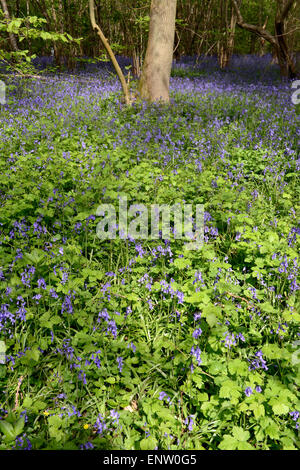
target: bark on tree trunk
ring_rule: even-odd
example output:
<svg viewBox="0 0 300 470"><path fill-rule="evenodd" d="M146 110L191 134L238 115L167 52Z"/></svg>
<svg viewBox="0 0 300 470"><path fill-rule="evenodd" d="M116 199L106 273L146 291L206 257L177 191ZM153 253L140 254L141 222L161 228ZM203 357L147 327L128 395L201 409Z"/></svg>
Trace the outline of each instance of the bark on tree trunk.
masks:
<svg viewBox="0 0 300 470"><path fill-rule="evenodd" d="M18 47L16 38L14 34L13 33L9 33L9 37L11 45L13 51L16 52L18 51ZM7 5L6 0L1 0L1 3L4 15L8 23L9 21L10 23L10 17Z"/></svg>
<svg viewBox="0 0 300 470"><path fill-rule="evenodd" d="M260 38L260 46L259 55L262 57L264 54L265 39L264 38ZM268 20L268 16L267 16L263 26L264 31L265 30L267 25Z"/></svg>
<svg viewBox="0 0 300 470"><path fill-rule="evenodd" d="M54 51L55 60L56 64L58 67L62 67L64 63L63 53L63 49L62 45L58 42L54 41L53 45ZM56 13L56 9L54 0L52 0L51 7L52 16L55 27L55 31L58 33L61 32L61 23L60 25L61 19L58 21Z"/></svg>
<svg viewBox="0 0 300 470"><path fill-rule="evenodd" d="M279 65L281 71L281 75L292 79L297 77L295 64L292 58L287 44L285 32L285 20L288 13L280 9L280 2L278 2L278 9L275 21L275 31L277 42L277 47L276 51ZM287 2L285 9L291 4L290 9L293 3L294 2Z"/></svg>
<svg viewBox="0 0 300 470"><path fill-rule="evenodd" d="M292 79L298 76L293 59L286 42L285 21L289 13L295 2L299 2L300 0L277 0L277 11L275 21L275 35L273 35L263 27L245 23L241 14L237 0L232 0L237 16L237 25L242 28L247 30L268 41L273 47L277 57L280 68L281 74L283 77L287 77Z"/></svg>
<svg viewBox="0 0 300 470"><path fill-rule="evenodd" d="M148 42L141 78L139 84L140 97L150 102L155 102L160 101L165 103L169 103L169 84L172 64L175 30L176 6L176 0L151 0L149 33Z"/></svg>
<svg viewBox="0 0 300 470"><path fill-rule="evenodd" d="M141 57L138 51L137 52L135 48L132 53L133 69L133 76L136 77L140 77L141 73Z"/></svg>
<svg viewBox="0 0 300 470"><path fill-rule="evenodd" d="M221 21L220 28L222 35L221 39L218 42L218 58L219 64L221 69L225 69L229 64L234 48L235 31L236 23L236 14L234 10L230 4L230 9L229 7L228 0L222 0L220 3L220 15ZM228 19L228 14L230 10L230 25Z"/></svg>

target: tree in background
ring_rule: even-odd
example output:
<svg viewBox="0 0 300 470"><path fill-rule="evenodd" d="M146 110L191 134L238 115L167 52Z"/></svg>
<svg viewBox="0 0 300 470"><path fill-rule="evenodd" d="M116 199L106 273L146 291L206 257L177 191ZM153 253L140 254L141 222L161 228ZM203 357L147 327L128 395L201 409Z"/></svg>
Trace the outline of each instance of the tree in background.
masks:
<svg viewBox="0 0 300 470"><path fill-rule="evenodd" d="M7 22L8 25L11 21L9 11L8 9L6 0L1 0L1 4L4 16ZM13 51L16 52L18 51L18 47L16 37L12 32L8 32L11 46Z"/></svg>
<svg viewBox="0 0 300 470"><path fill-rule="evenodd" d="M24 16L20 18L10 17L6 8L6 1L5 6L0 12L0 38L3 32L10 37L10 48L3 48L0 42L0 61L9 69L15 72L19 75L35 74L35 69L31 62L36 56L30 49L18 47L18 43L21 44L26 41L27 45L31 45L33 41L65 44L74 43L78 44L79 40L74 39L67 33L48 32L43 29L47 22L46 19L35 16ZM14 39L11 41L12 36Z"/></svg>
<svg viewBox="0 0 300 470"><path fill-rule="evenodd" d="M175 44L173 50L177 61L183 56L197 56L197 59L209 55L217 56L221 68L226 68L230 62L230 58L233 53L242 54L262 54L272 52L280 67L282 76L294 77L294 58L300 39L299 0L250 0L252 1L232 0L177 0L177 18L175 24ZM88 11L90 3L86 0L0 0L0 19L2 23L0 30L0 50L6 53L24 54L27 50L27 56L49 56L54 51L55 65L63 70L66 66L69 70L85 63L88 58L100 59L106 56L106 50L101 41L95 40L96 36L91 27ZM137 79L141 78L144 60L146 56L147 43L150 24L150 10L151 0L95 0L95 18L115 55L120 54L131 59L133 76ZM30 17L44 18L43 35L47 33L81 38L81 42L69 41L58 41L49 37L46 41L25 31L32 29L33 24L25 19ZM159 21L151 26L152 31L149 35L149 55L154 36L153 31L159 29ZM168 8L172 2L161 0L153 3L161 4L161 8ZM17 23L21 21L24 34L19 38ZM146 66L144 70L142 79L147 82ZM150 96L145 85L140 88ZM234 3L238 5L239 18ZM237 20L240 28L234 27Z"/></svg>
<svg viewBox="0 0 300 470"><path fill-rule="evenodd" d="M218 42L218 59L221 69L225 68L229 65L230 59L233 53L234 47L235 34L236 20L237 20L236 13L230 0L220 0L219 4L220 6L220 38Z"/></svg>
<svg viewBox="0 0 300 470"><path fill-rule="evenodd" d="M53 32L64 35L67 33L74 37L78 34L81 28L77 28L77 18L83 15L84 8L87 4L85 0L76 0L76 5L73 0L33 0L31 3L31 10L36 12L45 18L48 32ZM61 68L65 65L70 69L75 68L75 61L76 51L80 46L79 42L75 48L75 43L71 42L63 44L63 43L54 41L52 45L54 52L54 56L56 65ZM26 15L29 15L28 10Z"/></svg>
<svg viewBox="0 0 300 470"><path fill-rule="evenodd" d="M237 16L237 24L239 27L251 32L259 37L264 39L270 43L275 51L280 68L281 74L284 77L293 78L297 77L296 66L293 59L291 51L288 46L288 42L286 36L289 34L286 30L286 20L292 8L299 4L299 0L277 0L277 8L275 18L275 23L274 34L272 34L264 27L246 23L244 20L237 0L232 0Z"/></svg>

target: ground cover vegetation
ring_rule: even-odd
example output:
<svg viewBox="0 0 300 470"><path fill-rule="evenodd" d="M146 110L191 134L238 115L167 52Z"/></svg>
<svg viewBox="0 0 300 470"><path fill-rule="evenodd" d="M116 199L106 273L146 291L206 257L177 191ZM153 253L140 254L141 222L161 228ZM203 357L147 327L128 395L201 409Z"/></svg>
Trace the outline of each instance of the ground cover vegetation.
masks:
<svg viewBox="0 0 300 470"><path fill-rule="evenodd" d="M293 102L291 82L270 54L234 54L223 68L218 55L194 54L172 62L168 104L143 102L138 96L138 74L128 75L133 58L117 57L131 90L137 98L126 107L119 82L110 63L81 57L71 71L63 67L60 39L71 54L76 31L62 27L46 9L55 39L55 57L30 58L33 69L20 71L19 51L9 51L10 70L2 70L6 88L5 102L0 109L0 449L149 450L299 450L300 395L299 198L299 106ZM112 204L118 214L120 197L126 196L129 204L199 204L204 205L204 244L200 250L186 250L185 242L172 233L169 238L99 240L96 229L101 218L97 210L101 204ZM12 48L19 31L17 25L10 37ZM42 23L32 18L30 29ZM31 37L31 49L39 48Z"/></svg>
<svg viewBox="0 0 300 470"><path fill-rule="evenodd" d="M299 447L299 362L296 357L295 343L299 337L299 225L299 189L298 120L289 85L278 82L277 69L267 68L267 60L236 58L228 72L220 72L212 59L196 67L187 61L173 69L170 107L137 103L128 109L121 105L119 85L103 67L74 77L52 77L45 81L28 80L25 88L16 83L1 110L1 338L6 343L6 364L1 365L2 448L226 449L291 449ZM121 194L126 194L130 202L170 204L183 201L205 205L205 242L202 250L186 251L182 240L99 240L96 235L98 217L94 214L100 203L108 202L117 206Z"/></svg>

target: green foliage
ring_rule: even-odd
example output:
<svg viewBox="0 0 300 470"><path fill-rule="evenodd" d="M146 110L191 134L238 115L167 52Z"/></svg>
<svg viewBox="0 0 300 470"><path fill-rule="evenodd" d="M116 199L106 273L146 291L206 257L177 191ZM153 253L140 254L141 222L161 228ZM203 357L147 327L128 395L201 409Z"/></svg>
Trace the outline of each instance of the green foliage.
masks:
<svg viewBox="0 0 300 470"><path fill-rule="evenodd" d="M299 331L299 297L292 281L297 281L299 244L296 234L296 212L299 208L299 185L297 173L297 118L284 90L279 98L260 89L246 92L237 85L222 93L212 88L189 95L182 89L172 94L173 106L165 107L136 104L130 109L121 109L117 91L101 99L94 91L99 83L84 86L79 82L56 80L40 84L30 79L21 106L30 98L30 113L19 109L20 86L17 81L1 111L3 134L1 144L0 177L1 340L5 341L7 360L0 370L1 398L1 449L14 448L26 435L34 449L77 449L88 442L96 449L231 449L299 449L299 434L294 417L300 403L299 389L300 369L295 354ZM121 194L128 196L128 205L137 201L146 205L181 202L205 205L205 241L202 250L188 251L181 239L133 241L120 239L101 241L96 236L98 206L103 203L113 204L117 213ZM286 106L285 120L281 114L281 98ZM274 127L277 133L274 141L270 132ZM105 78L103 89L112 83ZM4 412L15 407L13 414Z"/></svg>
<svg viewBox="0 0 300 470"><path fill-rule="evenodd" d="M44 31L42 28L47 23L45 19L34 16L28 16L23 18L14 18L9 22L4 18L0 18L0 34L11 33L15 35L20 43L25 40L39 40L55 42L72 43L79 44L80 39L74 39L67 33L61 33ZM35 68L31 65L31 61L37 56L35 54L31 54L29 50L23 49L16 51L9 51L0 49L0 60L3 60L7 64L8 68L19 73L27 74L30 73L35 73Z"/></svg>
<svg viewBox="0 0 300 470"><path fill-rule="evenodd" d="M25 418L24 417L20 417L17 419L13 412L12 412L7 415L6 419L0 421L0 432L2 433L3 439L5 442L9 444L15 441L15 440L23 431L25 422Z"/></svg>

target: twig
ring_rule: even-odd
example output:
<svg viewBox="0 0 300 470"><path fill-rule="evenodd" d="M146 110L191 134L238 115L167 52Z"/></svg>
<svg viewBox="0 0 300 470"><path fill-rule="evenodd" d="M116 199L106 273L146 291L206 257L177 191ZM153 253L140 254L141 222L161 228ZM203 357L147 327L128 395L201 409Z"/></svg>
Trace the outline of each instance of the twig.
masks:
<svg viewBox="0 0 300 470"><path fill-rule="evenodd" d="M14 411L18 408L19 404L19 402L18 401L20 388L24 377L22 375L18 381L17 389L16 392L15 401L15 405L13 411Z"/></svg>
<svg viewBox="0 0 300 470"><path fill-rule="evenodd" d="M101 40L102 44L103 44L111 60L115 70L121 83L124 95L126 106L131 104L130 100L130 96L127 83L122 71L110 46L101 29L97 24L95 19L94 4L94 0L89 0L89 4L90 20L93 30L96 31Z"/></svg>
<svg viewBox="0 0 300 470"><path fill-rule="evenodd" d="M234 298L242 300L246 302L248 306L248 308L252 308L251 309L255 306L249 302L249 300L244 297L242 297L236 294L234 294L230 292L228 292L224 293Z"/></svg>

